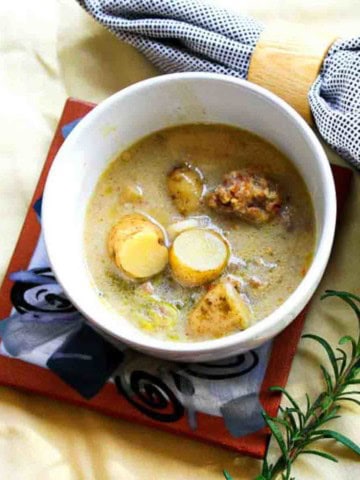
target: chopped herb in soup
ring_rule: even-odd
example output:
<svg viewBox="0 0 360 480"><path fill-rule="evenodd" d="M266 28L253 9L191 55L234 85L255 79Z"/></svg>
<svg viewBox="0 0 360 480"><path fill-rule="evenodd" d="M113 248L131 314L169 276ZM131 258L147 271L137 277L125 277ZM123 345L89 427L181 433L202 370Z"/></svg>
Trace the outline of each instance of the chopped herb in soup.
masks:
<svg viewBox="0 0 360 480"><path fill-rule="evenodd" d="M107 304L148 334L173 341L195 341L219 337L240 331L263 319L281 305L300 283L311 263L315 240L315 221L311 200L301 176L289 160L271 144L252 133L229 126L193 124L170 128L147 136L120 154L109 166L100 178L88 206L85 227L85 243L88 265L97 288Z"/></svg>

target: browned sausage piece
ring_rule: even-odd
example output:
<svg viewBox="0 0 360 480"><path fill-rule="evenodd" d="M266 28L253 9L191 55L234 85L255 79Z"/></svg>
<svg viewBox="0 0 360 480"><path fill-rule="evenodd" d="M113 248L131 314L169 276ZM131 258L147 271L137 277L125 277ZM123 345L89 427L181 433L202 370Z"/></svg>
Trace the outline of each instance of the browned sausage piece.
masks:
<svg viewBox="0 0 360 480"><path fill-rule="evenodd" d="M281 206L281 197L277 187L272 181L263 174L255 170L257 169L244 168L244 169L233 171L225 175L222 184L217 186L214 191L210 192L206 199L207 205L211 208L229 214L233 214L250 223L259 224L267 222L274 218L279 213Z"/></svg>

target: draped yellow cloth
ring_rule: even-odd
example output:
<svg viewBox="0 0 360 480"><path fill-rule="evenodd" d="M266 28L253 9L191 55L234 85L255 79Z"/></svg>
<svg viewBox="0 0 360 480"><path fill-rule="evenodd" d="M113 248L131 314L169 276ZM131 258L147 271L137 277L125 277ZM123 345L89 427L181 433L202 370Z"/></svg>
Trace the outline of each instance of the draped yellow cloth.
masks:
<svg viewBox="0 0 360 480"><path fill-rule="evenodd" d="M95 102L134 82L157 74L156 70L136 50L115 39L83 12L73 0L2 0L0 6L0 274L2 279L66 97L71 96ZM96 414L89 411L0 386L0 479L9 480L222 480L222 468L228 469L235 479L251 479L258 473L260 462L224 450ZM360 175L355 173L345 213L341 219L330 263L307 320L305 330L324 335L334 343L343 333L355 333L356 321L338 301L319 302L319 293L326 288L338 288L360 293ZM305 23L321 29L334 29L334 34L353 35L360 33L360 3L356 0L285 0L281 2L264 0L253 1L211 0L217 3L256 17L266 22L281 20ZM340 458L338 465L316 457L303 457L297 461L294 474L299 480L329 479L344 480L360 478L360 461L354 456L328 440L323 447ZM305 390L314 395L322 385L318 364L322 360L321 353L307 340L302 340L292 368L288 387L301 403ZM334 422L334 427L360 444L360 423L359 408L344 405L342 418ZM327 149L330 161L342 164L340 158Z"/></svg>

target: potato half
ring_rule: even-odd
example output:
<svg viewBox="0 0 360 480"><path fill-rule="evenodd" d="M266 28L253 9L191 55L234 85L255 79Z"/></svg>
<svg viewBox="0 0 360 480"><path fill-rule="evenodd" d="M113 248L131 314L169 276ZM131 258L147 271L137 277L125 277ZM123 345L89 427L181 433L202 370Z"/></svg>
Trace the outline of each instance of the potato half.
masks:
<svg viewBox="0 0 360 480"><path fill-rule="evenodd" d="M249 327L252 319L252 314L249 307L230 280L222 280L205 294L190 313L188 318L187 331L188 335L193 338L199 338L203 337L218 338Z"/></svg>
<svg viewBox="0 0 360 480"><path fill-rule="evenodd" d="M209 229L198 229L194 228L185 231L179 234L175 239L170 249L169 260L174 279L184 286L191 287L198 286L216 279L222 273L228 262L230 252L228 242L218 233Z"/></svg>
<svg viewBox="0 0 360 480"><path fill-rule="evenodd" d="M168 176L167 183L169 193L176 207L181 214L186 215L197 210L200 205L200 201L203 194L204 186L202 174L199 170L186 165L172 169Z"/></svg>
<svg viewBox="0 0 360 480"><path fill-rule="evenodd" d="M134 213L123 217L111 229L108 239L108 250L110 255L117 267L132 278L141 279L148 278L162 271L168 263L168 250L164 243L164 235L160 227L144 216L140 214Z"/></svg>

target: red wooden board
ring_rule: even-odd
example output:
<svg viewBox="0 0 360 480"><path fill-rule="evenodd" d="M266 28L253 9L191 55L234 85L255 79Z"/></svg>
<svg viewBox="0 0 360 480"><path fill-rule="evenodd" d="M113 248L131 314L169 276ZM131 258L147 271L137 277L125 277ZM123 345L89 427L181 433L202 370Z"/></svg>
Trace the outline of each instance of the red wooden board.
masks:
<svg viewBox="0 0 360 480"><path fill-rule="evenodd" d="M51 397L77 405L93 409L108 415L118 417L194 438L233 449L241 453L260 458L264 456L269 436L268 431L264 428L255 433L239 438L232 437L226 429L222 418L198 413L197 418L198 425L196 430L191 430L185 417L173 423L168 424L158 422L147 417L130 405L116 390L113 384L108 384L92 400L86 400L64 383L51 371L16 359L0 356L0 384L14 387ZM63 126L86 115L95 105L70 98L66 103L30 206L23 227L0 292L0 318L8 317L11 309L10 292L13 283L9 278L9 273L20 270L26 270L40 233L40 227L33 208L35 201L41 196L49 169L54 158L63 141L61 130ZM278 409L281 398L279 394L269 392L269 387L273 385L285 386L287 381L293 359L301 333L306 314L306 308L290 326L275 339L260 393L261 402L268 414L275 415ZM352 174L351 170L334 166L333 171L337 190L338 210L340 216L349 187Z"/></svg>

